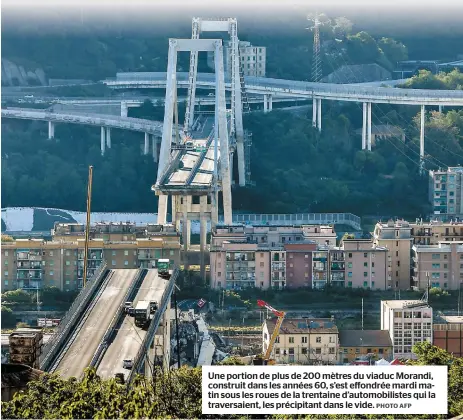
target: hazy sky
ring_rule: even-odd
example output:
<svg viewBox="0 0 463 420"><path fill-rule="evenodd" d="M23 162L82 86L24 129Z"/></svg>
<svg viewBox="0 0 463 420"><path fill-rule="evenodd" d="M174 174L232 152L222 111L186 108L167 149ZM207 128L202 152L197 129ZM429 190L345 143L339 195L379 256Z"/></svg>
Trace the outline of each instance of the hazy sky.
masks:
<svg viewBox="0 0 463 420"><path fill-rule="evenodd" d="M139 29L143 27L161 27L165 24L174 23L186 28L191 28L191 17L237 17L242 27L280 31L285 30L290 31L295 25L289 22L304 20L306 15L317 10L326 13L331 17L345 16L352 20L357 26L369 31L390 32L410 32L455 31L463 34L463 0L446 0L442 2L426 0L266 0L80 0L2 0L2 22L6 30L15 29L17 22L22 29L35 23L50 21L61 24L65 22L88 24L98 22L118 27ZM266 26L273 20L280 23L274 28Z"/></svg>

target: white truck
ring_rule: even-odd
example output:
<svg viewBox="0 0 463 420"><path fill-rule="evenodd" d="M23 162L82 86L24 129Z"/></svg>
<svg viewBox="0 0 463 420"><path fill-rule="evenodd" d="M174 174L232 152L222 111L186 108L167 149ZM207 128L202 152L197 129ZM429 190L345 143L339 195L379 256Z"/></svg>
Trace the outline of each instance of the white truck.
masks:
<svg viewBox="0 0 463 420"><path fill-rule="evenodd" d="M136 306L134 312L135 321L135 325L142 328L145 327L150 318L150 308L151 306L149 301L139 301Z"/></svg>

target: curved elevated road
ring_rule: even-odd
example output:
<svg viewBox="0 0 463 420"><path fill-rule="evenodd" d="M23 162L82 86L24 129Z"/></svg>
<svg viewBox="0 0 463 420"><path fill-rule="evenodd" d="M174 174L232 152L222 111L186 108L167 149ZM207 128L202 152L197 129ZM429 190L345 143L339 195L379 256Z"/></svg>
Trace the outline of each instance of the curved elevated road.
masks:
<svg viewBox="0 0 463 420"><path fill-rule="evenodd" d="M70 123L90 125L101 126L112 128L124 129L152 134L159 137L162 136L162 131L163 123L161 122L135 118L114 116L105 114L90 114L74 112L52 112L41 109L19 108L11 108L1 109L1 116L5 118L26 119L35 120L50 121L56 123Z"/></svg>
<svg viewBox="0 0 463 420"><path fill-rule="evenodd" d="M449 90L405 89L359 85L345 85L325 83L315 83L300 81L255 77L246 76L245 81L247 93L266 94L276 94L286 96L294 96L308 99L317 98L332 100L362 102L421 105L463 106L463 91ZM159 72L142 72L140 73L117 73L116 78L102 81L107 85L114 88L166 88L167 73ZM198 73L196 88L215 89L215 75L211 73ZM189 82L187 72L177 72L178 87L187 87ZM226 88L231 89L230 81L226 80Z"/></svg>
<svg viewBox="0 0 463 420"><path fill-rule="evenodd" d="M83 373L85 368L89 366L95 353L118 308L123 304L123 300L138 271L137 269L118 269L110 271L109 276L112 276L104 289L98 297L95 305L76 332L76 336L71 338L72 342L61 360L55 370L65 378L75 377L79 378Z"/></svg>
<svg viewBox="0 0 463 420"><path fill-rule="evenodd" d="M97 372L102 378L109 378L114 377L116 373L124 373L126 378L130 371L122 368L124 359L133 359L135 358L146 335L146 331L134 325L134 317L125 315L124 320L113 341L106 351L98 367ZM144 279L142 284L138 290L136 297L133 303L134 308L139 300L153 300L160 304L162 296L167 285L168 281L159 277L157 269L150 269Z"/></svg>

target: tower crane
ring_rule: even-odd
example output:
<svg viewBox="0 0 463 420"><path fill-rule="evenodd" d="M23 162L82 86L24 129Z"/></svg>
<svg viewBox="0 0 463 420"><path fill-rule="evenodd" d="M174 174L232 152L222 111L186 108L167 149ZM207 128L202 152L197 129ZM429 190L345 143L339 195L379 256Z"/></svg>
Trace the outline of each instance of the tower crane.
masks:
<svg viewBox="0 0 463 420"><path fill-rule="evenodd" d="M266 308L278 317L277 321L273 332L267 349L265 354L263 358L263 364L275 364L275 360L270 360L270 358L275 342L277 338L286 313L282 311L278 311L263 300L258 300L257 302L258 306ZM256 359L254 364L258 364L256 362L260 359Z"/></svg>

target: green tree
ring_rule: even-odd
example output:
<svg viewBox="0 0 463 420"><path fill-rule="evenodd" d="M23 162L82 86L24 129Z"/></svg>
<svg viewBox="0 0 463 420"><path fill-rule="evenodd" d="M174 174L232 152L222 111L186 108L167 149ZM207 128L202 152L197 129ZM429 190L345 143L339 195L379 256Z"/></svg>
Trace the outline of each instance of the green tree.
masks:
<svg viewBox="0 0 463 420"><path fill-rule="evenodd" d="M27 292L21 289L17 289L19 290L8 291L2 294L1 298L3 302L8 302L20 304L27 304L32 303L32 296Z"/></svg>

